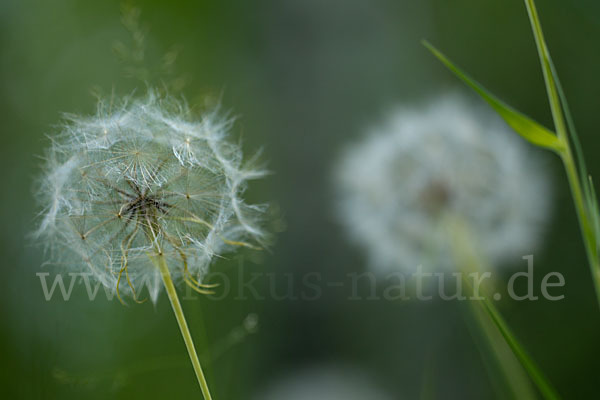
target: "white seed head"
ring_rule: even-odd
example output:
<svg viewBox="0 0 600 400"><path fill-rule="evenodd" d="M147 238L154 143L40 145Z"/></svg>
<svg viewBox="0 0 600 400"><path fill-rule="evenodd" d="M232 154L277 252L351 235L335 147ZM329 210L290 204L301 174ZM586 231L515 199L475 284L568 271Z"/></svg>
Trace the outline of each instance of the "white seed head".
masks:
<svg viewBox="0 0 600 400"><path fill-rule="evenodd" d="M503 124L496 116L474 108L459 95L448 95L434 101L423 110L398 110L381 126L375 129L361 142L349 147L337 165L335 175L339 190L338 214L351 239L366 250L374 269L383 272L397 270L412 271L421 264L424 269L455 268L452 255L452 238L444 222L448 214L460 218L468 227L479 251L494 265L534 252L549 211L549 181L538 158L528 150L527 144Z"/></svg>
<svg viewBox="0 0 600 400"><path fill-rule="evenodd" d="M104 285L115 289L119 283L119 292L133 295L146 286L154 302L160 290L160 274L153 261L154 256L164 254L173 277L189 282L200 282L214 258L238 246L262 245L267 238L259 224L265 206L247 205L241 198L248 180L263 177L265 171L243 162L241 147L228 141L231 120L220 117L217 111L209 112L196 121L184 102L150 93L143 98L99 103L97 115L89 117L69 116L60 133L52 139L52 144L47 153L45 169L39 185L39 197L43 210L36 236L48 244L52 261L72 268L90 271Z"/></svg>
<svg viewBox="0 0 600 400"><path fill-rule="evenodd" d="M266 391L255 399L259 400L367 400L391 400L391 398L375 385L363 371L351 367L330 365L328 366L317 366L298 372L272 384Z"/></svg>

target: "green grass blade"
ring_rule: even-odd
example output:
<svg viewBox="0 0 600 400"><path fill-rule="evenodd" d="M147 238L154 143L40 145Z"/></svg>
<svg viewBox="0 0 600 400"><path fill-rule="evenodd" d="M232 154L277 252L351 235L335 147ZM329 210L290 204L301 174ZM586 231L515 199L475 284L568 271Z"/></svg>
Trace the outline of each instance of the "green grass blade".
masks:
<svg viewBox="0 0 600 400"><path fill-rule="evenodd" d="M536 7L533 0L524 0L527 9L540 59L548 96L557 134L563 140L567 141L567 130L556 83L554 76L550 55L544 37Z"/></svg>
<svg viewBox="0 0 600 400"><path fill-rule="evenodd" d="M566 97L550 55L548 55L553 78L555 81L560 100L564 113L567 124L569 134L573 144L580 172L580 176L584 178L588 176L587 170L580 141L577 132Z"/></svg>
<svg viewBox="0 0 600 400"><path fill-rule="evenodd" d="M532 379L542 394L545 399L552 400L560 399L559 395L553 388L534 362L527 354L516 339L490 300L487 298L480 303L497 327L509 346L512 350Z"/></svg>
<svg viewBox="0 0 600 400"><path fill-rule="evenodd" d="M557 72L549 52L547 51L545 56L547 59L550 70L550 78L554 81L567 127L567 133L575 151L575 157L579 171L579 176L583 190L583 195L587 203L588 218L593 226L594 238L597 244L600 238L597 222L598 214L598 204L592 180L588 173L581 144L565 93L563 89ZM542 29L538 21L535 25L532 21L532 26L539 26L540 38L544 42ZM529 15L537 17L537 11ZM595 260L598 255L598 250L596 247Z"/></svg>
<svg viewBox="0 0 600 400"><path fill-rule="evenodd" d="M527 371L523 367L520 361L513 352L494 322L478 301L467 301L465 320L482 358L484 365L497 398L502 399L530 400L538 398ZM465 286L472 288L467 279Z"/></svg>
<svg viewBox="0 0 600 400"><path fill-rule="evenodd" d="M533 382L544 396L545 399L550 400L560 399L559 396L534 362L525 351L512 333L491 301L485 293L483 295L485 299L480 301L470 299L467 301L476 301L478 306L481 307L482 314L489 316L491 325L495 326L506 343L516 358L530 377ZM456 261L461 267L463 282L469 293L473 293L473 287L467 276L474 272L476 273L487 269L485 261L478 252L476 247L473 245L474 241L467 225L459 218L449 215L447 217L448 228L453 232L453 250ZM500 367L507 368L507 363L499 363ZM499 351L498 346L493 346L494 350ZM515 382L511 380L514 387Z"/></svg>
<svg viewBox="0 0 600 400"><path fill-rule="evenodd" d="M598 244L600 239L595 220L598 209L598 205L592 187L587 179L587 174L579 142L568 110L568 106L551 59L544 37L534 0L524 0L527 9L539 55L549 100L557 134L564 146L561 156L565 167L581 230L598 303L600 304L600 261L598 257ZM574 156L570 146L570 140L574 144L578 161ZM571 128L571 133L567 128L563 111L567 113L566 121Z"/></svg>
<svg viewBox="0 0 600 400"><path fill-rule="evenodd" d="M527 140L535 145L555 151L560 152L562 148L562 143L556 135L546 128L509 106L493 95L451 62L448 58L428 42L423 40L424 45L445 65L458 77L477 92L483 99L487 101L490 105L507 123L512 128L520 135Z"/></svg>
<svg viewBox="0 0 600 400"><path fill-rule="evenodd" d="M600 210L598 206L598 201L593 182L591 175L588 178L588 186L590 194L589 197L589 208L591 216L591 221L595 235L596 243L595 249L596 253L596 257L600 250Z"/></svg>

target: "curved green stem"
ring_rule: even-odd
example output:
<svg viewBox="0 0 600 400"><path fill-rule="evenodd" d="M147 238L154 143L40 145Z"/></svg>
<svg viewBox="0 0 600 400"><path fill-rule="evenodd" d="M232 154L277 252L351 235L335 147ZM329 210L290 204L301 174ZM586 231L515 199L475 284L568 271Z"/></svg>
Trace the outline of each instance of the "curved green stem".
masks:
<svg viewBox="0 0 600 400"><path fill-rule="evenodd" d="M164 256L162 254L157 256L157 262L168 297L170 301L185 343L204 398L206 400L212 400L206 379L203 372L185 317L174 285Z"/></svg>
<svg viewBox="0 0 600 400"><path fill-rule="evenodd" d="M487 297L481 304L496 326L517 358L526 370L542 394L545 399L554 400L560 399L560 397L536 364L533 361L525 351L516 338L512 333L506 323L490 300Z"/></svg>
<svg viewBox="0 0 600 400"><path fill-rule="evenodd" d="M527 9L537 47L552 114L557 135L563 144L560 154L564 165L575 206L587 256L589 262L594 286L598 303L600 304L600 263L597 252L597 239L593 224L591 207L597 207L596 204L586 204L591 202L590 196L584 189L586 176L581 176L586 173L584 166L578 171L573 153L571 149L569 132L565 121L569 121L568 108L564 100L561 105L562 92L560 83L555 73L549 51L545 41L540 21L534 0L524 0ZM571 132L573 139L576 139L576 132ZM562 107L565 106L566 118ZM579 161L583 164L583 158ZM583 154L579 154L580 159Z"/></svg>
<svg viewBox="0 0 600 400"><path fill-rule="evenodd" d="M600 305L600 261L596 249L596 234L593 228L588 207L586 207L584 193L582 187L580 178L571 152L568 146L567 151L562 157L575 206L582 236L590 268L598 304Z"/></svg>
<svg viewBox="0 0 600 400"><path fill-rule="evenodd" d="M559 395L537 365L524 349L510 329L488 296L484 294L482 300L466 300L478 302L472 309L479 323L486 329L487 322L477 315L477 308L487 315L516 358L527 373L545 399L550 400L560 400ZM449 216L448 222L453 233L453 249L458 265L462 265L463 282L473 294L473 288L466 277L471 273L480 271L484 261L480 256L473 245L474 240L467 226L459 219ZM495 354L503 371L512 383L521 379L511 362L500 354ZM517 398L532 398L528 391L524 389L523 393L518 393ZM497 351L493 336L487 335L491 346ZM517 386L512 388L519 389Z"/></svg>

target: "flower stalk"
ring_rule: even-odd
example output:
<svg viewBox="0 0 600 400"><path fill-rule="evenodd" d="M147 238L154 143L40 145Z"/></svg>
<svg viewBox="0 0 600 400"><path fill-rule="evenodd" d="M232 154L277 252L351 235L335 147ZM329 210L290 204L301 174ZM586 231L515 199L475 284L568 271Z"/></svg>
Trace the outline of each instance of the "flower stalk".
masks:
<svg viewBox="0 0 600 400"><path fill-rule="evenodd" d="M192 364L199 384L204 398L204 400L212 400L208 385L197 354L181 305L166 262L164 254L160 254L156 256L156 262L161 274L163 282L177 321L183 338Z"/></svg>

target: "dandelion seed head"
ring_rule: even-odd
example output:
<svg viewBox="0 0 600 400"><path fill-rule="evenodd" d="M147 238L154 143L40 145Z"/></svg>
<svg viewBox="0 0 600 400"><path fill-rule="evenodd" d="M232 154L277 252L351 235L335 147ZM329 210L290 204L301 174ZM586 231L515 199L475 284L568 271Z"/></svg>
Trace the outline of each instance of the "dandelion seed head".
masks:
<svg viewBox="0 0 600 400"><path fill-rule="evenodd" d="M295 373L275 382L266 391L255 399L260 400L278 400L282 399L293 400L366 400L391 400L390 396L381 389L361 370L353 367L336 365L325 365L308 368Z"/></svg>
<svg viewBox="0 0 600 400"><path fill-rule="evenodd" d="M365 249L374 268L385 273L399 268L410 272L420 265L427 269L454 268L450 235L444 222L447 215L460 217L468 226L479 250L495 265L534 252L550 209L550 184L539 158L495 116L475 108L461 96L454 94L439 98L421 110L401 109L392 114L384 124L370 131L364 140L349 147L340 159L335 172L339 195L338 214L351 239Z"/></svg>
<svg viewBox="0 0 600 400"><path fill-rule="evenodd" d="M101 283L113 288L120 282L119 291L133 295L145 286L155 301L160 289L160 275L152 260L155 255L165 255L173 277L201 282L213 259L242 245L263 246L268 237L261 227L261 220L265 207L246 204L242 198L249 180L265 176L265 170L252 163L244 162L240 147L228 141L231 122L217 111L206 113L198 120L194 120L185 102L151 93L142 98L127 98L120 101L100 102L96 115L87 117L68 115L61 132L54 136L46 157L44 173L39 182L39 201L42 207L41 221L35 235L48 245L53 262L75 269L88 268Z"/></svg>

